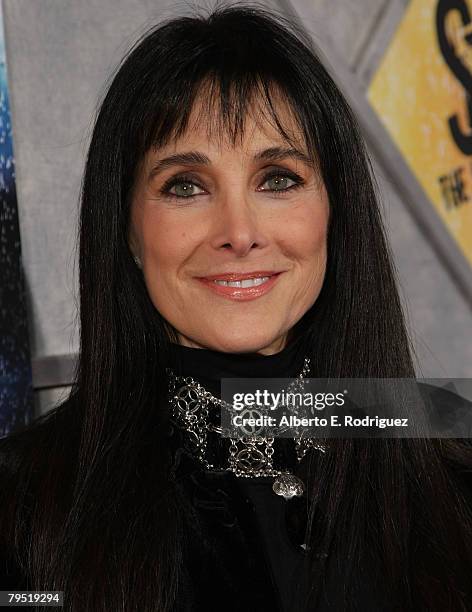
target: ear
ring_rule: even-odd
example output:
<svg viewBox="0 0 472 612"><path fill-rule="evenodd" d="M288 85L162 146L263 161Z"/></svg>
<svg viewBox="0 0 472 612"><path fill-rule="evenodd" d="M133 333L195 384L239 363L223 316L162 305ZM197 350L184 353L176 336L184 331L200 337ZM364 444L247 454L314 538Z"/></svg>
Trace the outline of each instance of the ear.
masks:
<svg viewBox="0 0 472 612"><path fill-rule="evenodd" d="M140 258L138 254L140 251L136 237L133 230L131 228L129 235L129 240L128 242L129 248L138 268L142 268L142 266Z"/></svg>

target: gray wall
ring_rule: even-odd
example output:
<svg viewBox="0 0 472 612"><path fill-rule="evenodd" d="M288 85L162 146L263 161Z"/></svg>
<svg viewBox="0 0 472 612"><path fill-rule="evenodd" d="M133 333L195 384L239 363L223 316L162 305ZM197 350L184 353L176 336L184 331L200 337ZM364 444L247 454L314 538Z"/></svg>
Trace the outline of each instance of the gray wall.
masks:
<svg viewBox="0 0 472 612"><path fill-rule="evenodd" d="M78 349L76 256L74 252L80 182L95 107L116 64L136 38L149 26L165 17L189 11L189 3L136 0L3 0L16 161L18 197L24 268L26 274L32 350L36 383L40 386L47 384L44 366L57 373L57 363L63 368L55 384L66 383L74 361L55 360L54 356L73 355ZM470 304L452 278L434 243L411 213L411 206L378 151L373 150L383 190L384 213L397 263L401 289L422 371L426 377L472 377L472 317ZM299 0L279 2L273 1L264 4L296 12L326 56L334 75L352 99L358 100L363 115L363 93L407 5L407 0ZM38 411L44 411L68 391L64 387L37 391ZM196 4L210 8L215 2L207 0Z"/></svg>

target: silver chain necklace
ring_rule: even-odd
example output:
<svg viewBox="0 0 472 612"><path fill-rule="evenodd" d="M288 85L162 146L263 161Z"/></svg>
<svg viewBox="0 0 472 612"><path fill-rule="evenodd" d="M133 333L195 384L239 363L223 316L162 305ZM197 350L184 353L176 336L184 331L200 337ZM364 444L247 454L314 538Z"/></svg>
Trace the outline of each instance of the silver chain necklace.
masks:
<svg viewBox="0 0 472 612"><path fill-rule="evenodd" d="M274 446L274 437L266 437L253 435L237 438L229 438L229 449L226 466L218 466L208 460L207 454L208 446L208 433L213 432L221 436L222 428L210 422L209 415L210 407L231 408L230 404L212 394L192 377L178 376L168 367L169 400L171 407L171 418L175 425L185 430L188 434L188 440L192 453L205 468L211 471L231 471L238 477L275 477L272 486L273 492L287 499L303 495L305 488L302 480L288 469L282 470L275 469L273 465ZM291 439L294 441L297 461L301 461L311 447L324 453L326 448L315 439L299 437ZM310 370L310 359L306 357L301 371L294 382L287 388L292 393L303 389L305 384L304 378L308 377Z"/></svg>

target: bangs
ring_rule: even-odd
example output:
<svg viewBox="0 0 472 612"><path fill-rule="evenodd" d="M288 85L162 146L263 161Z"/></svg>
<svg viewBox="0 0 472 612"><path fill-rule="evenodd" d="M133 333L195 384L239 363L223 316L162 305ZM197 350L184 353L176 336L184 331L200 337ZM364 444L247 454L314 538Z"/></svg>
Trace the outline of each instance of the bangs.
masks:
<svg viewBox="0 0 472 612"><path fill-rule="evenodd" d="M262 11L254 12L237 8L213 12L209 19L194 18L164 23L146 37L130 54L121 71L117 92L127 88L125 99L119 100L126 114L126 131L119 123L118 130L124 151L123 162L123 194L129 194L146 154L169 145L197 127L206 131L209 142L226 143L233 147L243 144L248 118L262 130L269 125L289 147L300 150L309 158L316 176L337 193L340 183L339 176L345 168L343 157L348 156L351 143L345 136L353 130L350 121L346 122L336 89L321 65L297 36L297 32L280 16L280 22L290 29L285 30Z"/></svg>
<svg viewBox="0 0 472 612"><path fill-rule="evenodd" d="M206 134L209 141L221 144L225 142L234 147L243 143L248 118L252 119L262 131L267 123L274 128L285 142L296 148L303 143L309 156L316 167L317 163L313 148L308 145L301 121L295 112L286 92L274 82L268 82L246 75L233 81L223 80L214 73L196 82L184 103L175 104L173 108L169 107L165 118L157 114L152 118L145 142L146 149L159 149L180 138L188 131L192 132L196 127L206 126ZM192 114L194 118L190 124Z"/></svg>
<svg viewBox="0 0 472 612"><path fill-rule="evenodd" d="M239 31L224 32L222 28L207 33L203 22L199 33L194 27L186 41L175 39L173 52L164 71L161 64L165 61L156 48L151 51L145 61L145 78L139 85L139 96L134 96L134 108L130 108L130 115L140 119L134 138L140 158L151 149L159 149L178 139L194 127L189 123L194 113L198 127L205 124L209 141L221 143L225 141L234 147L243 142L246 123L249 116L262 130L264 125L270 124L285 142L295 148L303 146L315 169L319 168L317 147L313 141L313 127L308 125L307 113L313 121L313 109L303 99L303 78L289 54L275 44L272 33L265 33L268 37L266 44L261 31L250 32L247 28L242 37Z"/></svg>

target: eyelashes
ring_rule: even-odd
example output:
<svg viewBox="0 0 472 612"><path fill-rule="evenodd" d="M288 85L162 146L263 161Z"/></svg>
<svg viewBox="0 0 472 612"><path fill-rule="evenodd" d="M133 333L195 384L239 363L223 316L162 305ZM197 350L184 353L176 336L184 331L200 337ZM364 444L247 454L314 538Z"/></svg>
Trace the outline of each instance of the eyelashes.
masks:
<svg viewBox="0 0 472 612"><path fill-rule="evenodd" d="M196 186L198 189L205 190L194 175L186 173L173 177L167 180L159 191L160 196L166 199L175 200L192 200L196 197L203 194L192 192L192 186ZM275 178L280 179L288 179L294 183L288 186L283 187L283 180L281 188L272 189L268 188L262 189L262 192L267 192L274 196L279 197L288 192L294 191L302 186L305 182L301 176L291 171L279 169L275 169L265 174L260 187L270 180ZM171 188L183 186L188 188L188 195L179 195L171 192Z"/></svg>

